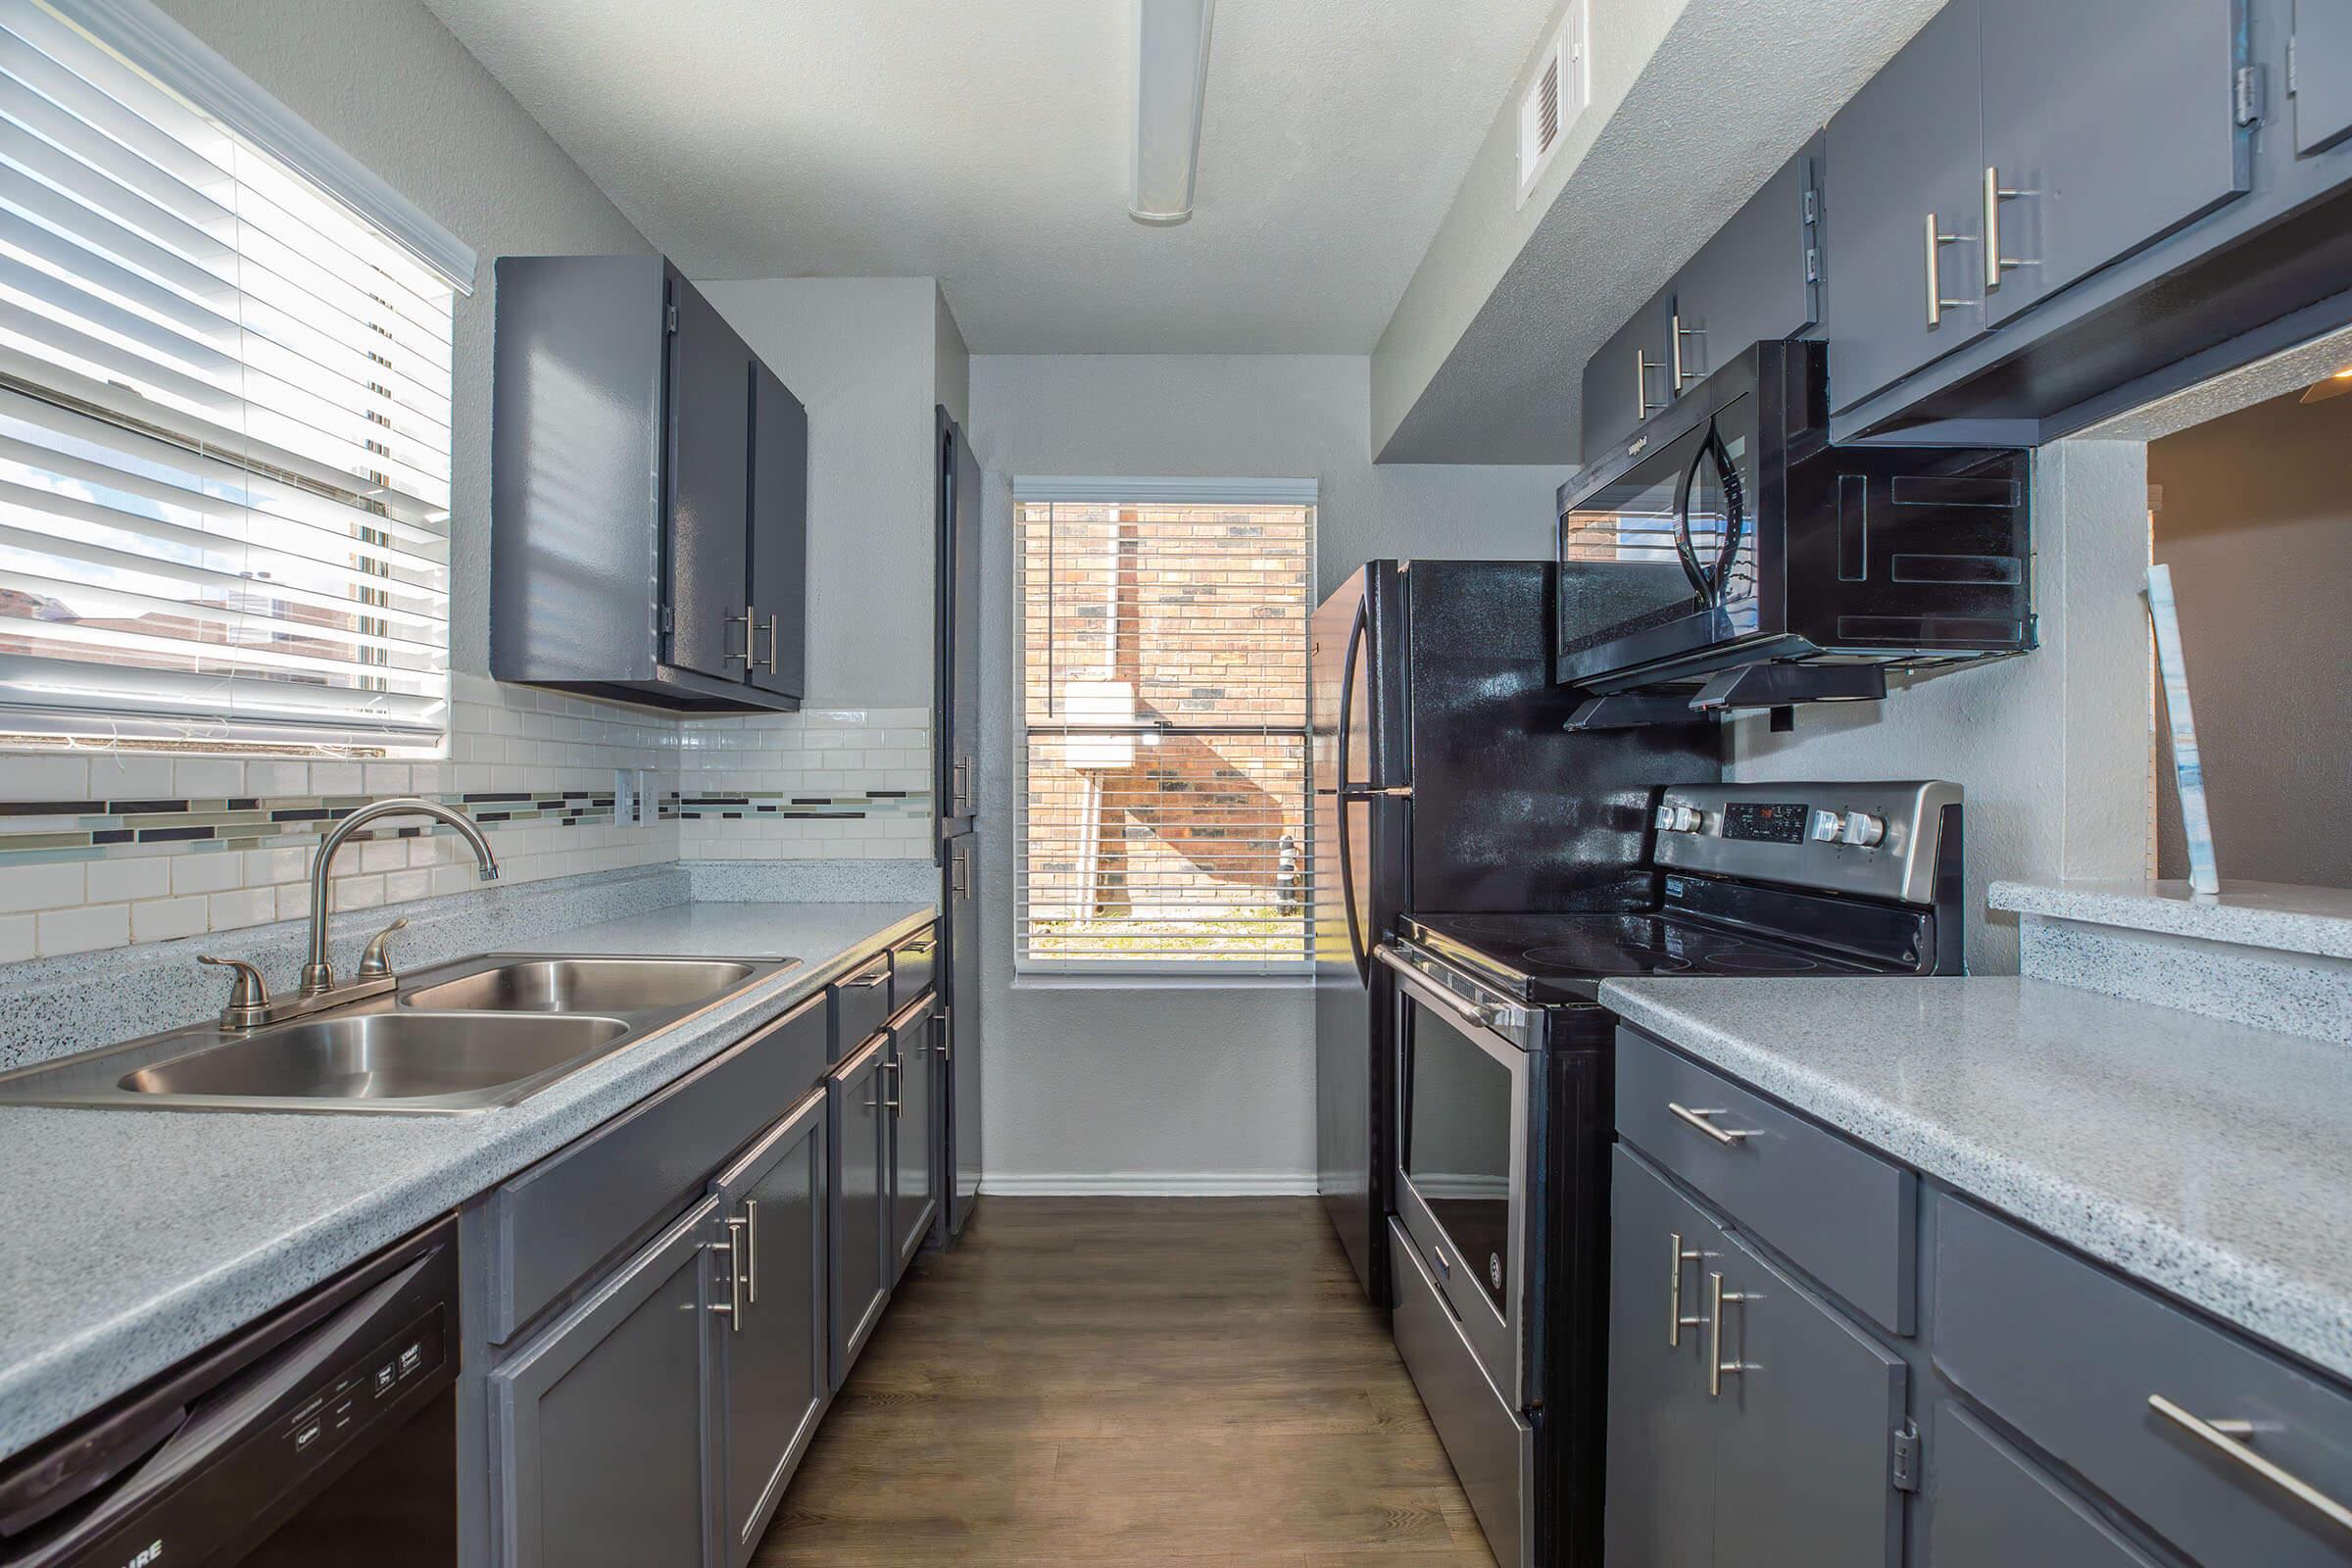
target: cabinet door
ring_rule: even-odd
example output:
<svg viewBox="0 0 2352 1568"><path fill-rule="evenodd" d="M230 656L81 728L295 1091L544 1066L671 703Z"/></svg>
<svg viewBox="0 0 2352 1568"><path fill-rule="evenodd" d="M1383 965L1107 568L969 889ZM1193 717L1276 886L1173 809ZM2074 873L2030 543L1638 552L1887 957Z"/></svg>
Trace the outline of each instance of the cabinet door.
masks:
<svg viewBox="0 0 2352 1568"><path fill-rule="evenodd" d="M892 1231L889 1221L891 1146L884 1089L891 1036L885 1031L871 1036L828 1075L831 1253L829 1311L831 1327L831 1385L838 1390L883 1311L891 1283Z"/></svg>
<svg viewBox="0 0 2352 1568"><path fill-rule="evenodd" d="M2153 1568L2147 1556L2127 1543L2084 1501L1948 1398L1936 1401L1926 1446L1927 1568Z"/></svg>
<svg viewBox="0 0 2352 1568"><path fill-rule="evenodd" d="M500 1510L497 1556L504 1568L536 1568L594 1562L643 1564L650 1568L697 1568L711 1561L711 1463L715 1446L710 1399L706 1398L715 1328L724 1327L712 1296L718 1202L707 1198L488 1377Z"/></svg>
<svg viewBox="0 0 2352 1568"><path fill-rule="evenodd" d="M981 1053L982 1049L981 965L978 886L980 858L976 836L967 835L950 840L946 850L946 981L942 1053L945 1058L945 1155L943 1167L950 1234L960 1233L975 1203L982 1172Z"/></svg>
<svg viewBox="0 0 2352 1568"><path fill-rule="evenodd" d="M805 407L766 367L755 361L751 367L752 431L749 507L749 587L752 620L750 680L762 690L790 697L805 696L806 623L808 418Z"/></svg>
<svg viewBox="0 0 2352 1568"><path fill-rule="evenodd" d="M674 314L669 352L666 529L664 559L669 663L701 674L741 680L748 671L747 564L751 354L713 307L674 270L668 276L669 305Z"/></svg>
<svg viewBox="0 0 2352 1568"><path fill-rule="evenodd" d="M727 1568L748 1562L827 1405L831 1387L828 1306L826 1094L821 1088L810 1092L714 1183L735 1264L743 1274L728 1331L717 1335L722 1369L724 1455L722 1501Z"/></svg>
<svg viewBox="0 0 2352 1568"><path fill-rule="evenodd" d="M1676 277L1670 311L1667 378L1670 392L1677 397L1754 342L1788 338L1813 325L1816 316L1813 172L1819 161L1819 146L1811 146L1787 164L1709 240Z"/></svg>
<svg viewBox="0 0 2352 1568"><path fill-rule="evenodd" d="M2250 184L2249 143L2234 122L2233 88L2239 31L2231 4L2217 0L1977 0L1982 20L1984 158L1979 224L1997 244L1998 271L1984 270L1979 282L1996 323L2233 198ZM1953 247L1982 270L1986 268L1985 247Z"/></svg>
<svg viewBox="0 0 2352 1568"><path fill-rule="evenodd" d="M1890 1481L1893 1433L1904 1417L1907 1369L1901 1359L1733 1236L1722 1265L1705 1265L1697 1316L1708 1318L1709 1352L1721 1344L1720 1404L1725 1417L1717 1452L1717 1560L1722 1563L1804 1563L1810 1568L1887 1568L1901 1559L1901 1496Z"/></svg>
<svg viewBox="0 0 2352 1568"><path fill-rule="evenodd" d="M2352 7L2343 0L2294 0L2291 69L2295 153L2311 155L2333 146L2352 135Z"/></svg>
<svg viewBox="0 0 2352 1568"><path fill-rule="evenodd" d="M1977 248L1983 194L1979 0L1952 0L1831 120L1827 132L1826 247L1837 270L1825 300L1833 410L1847 407L1969 341L1983 329L1982 258ZM1946 243L1930 243L1930 233L1951 237Z"/></svg>
<svg viewBox="0 0 2352 1568"><path fill-rule="evenodd" d="M1651 298L1589 360L1583 372L1581 399L1582 463L1592 464L1607 454L1605 450L1630 434L1648 416L1667 406L1673 396L1670 360L1672 293L1669 287Z"/></svg>
<svg viewBox="0 0 2352 1568"><path fill-rule="evenodd" d="M937 1212L936 1146L939 1098L932 1001L927 997L894 1022L892 1033L894 1057L892 1114L894 1276L903 1273L924 1244Z"/></svg>
<svg viewBox="0 0 2352 1568"><path fill-rule="evenodd" d="M1726 1245L1719 1229L1622 1144L1613 1152L1607 1453L1603 1521L1606 1568L1700 1568L1713 1560L1717 1408L1707 1397L1704 1356L1707 1337L1698 1306L1707 1271L1722 1268Z"/></svg>

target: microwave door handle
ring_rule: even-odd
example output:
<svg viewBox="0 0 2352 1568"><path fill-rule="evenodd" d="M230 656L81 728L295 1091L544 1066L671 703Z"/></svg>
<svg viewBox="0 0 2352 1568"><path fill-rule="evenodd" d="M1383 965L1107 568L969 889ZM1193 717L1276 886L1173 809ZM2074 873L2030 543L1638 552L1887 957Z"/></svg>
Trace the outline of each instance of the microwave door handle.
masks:
<svg viewBox="0 0 2352 1568"><path fill-rule="evenodd" d="M1743 485L1719 431L1710 424L1707 450L1714 458L1724 494L1724 538L1712 574L1711 605L1720 606L1728 591L1731 569L1743 540L1745 525Z"/></svg>
<svg viewBox="0 0 2352 1568"><path fill-rule="evenodd" d="M1690 508L1697 470L1708 455L1708 443L1702 440L1689 465L1683 470L1676 491L1674 535L1677 552L1686 574L1704 606L1712 606L1714 598L1703 568L1699 563L1691 536Z"/></svg>

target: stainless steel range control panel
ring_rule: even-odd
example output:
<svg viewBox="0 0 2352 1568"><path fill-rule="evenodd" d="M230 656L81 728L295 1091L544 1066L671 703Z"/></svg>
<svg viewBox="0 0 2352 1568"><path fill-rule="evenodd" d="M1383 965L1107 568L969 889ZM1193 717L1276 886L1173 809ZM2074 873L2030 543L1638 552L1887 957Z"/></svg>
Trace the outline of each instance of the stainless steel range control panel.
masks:
<svg viewBox="0 0 2352 1568"><path fill-rule="evenodd" d="M1660 866L1932 905L1945 807L1959 808L1964 795L1956 783L1931 781L1791 782L1669 787L1656 810L1654 861Z"/></svg>

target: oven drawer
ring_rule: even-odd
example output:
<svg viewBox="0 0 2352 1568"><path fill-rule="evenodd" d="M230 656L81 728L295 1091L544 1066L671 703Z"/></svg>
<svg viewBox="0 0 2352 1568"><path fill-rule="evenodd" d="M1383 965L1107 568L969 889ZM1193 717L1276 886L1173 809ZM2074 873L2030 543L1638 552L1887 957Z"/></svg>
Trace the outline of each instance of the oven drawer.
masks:
<svg viewBox="0 0 2352 1568"><path fill-rule="evenodd" d="M1970 1203L1939 1195L1936 1200L1935 1359L1943 1375L2190 1556L2207 1564L2261 1564L2265 1568L2339 1568L2352 1554L2352 1530L2329 1520L2325 1505L2352 1506L2352 1396L2266 1351ZM2249 1421L2255 1430L2241 1450L2277 1468L2269 1476L2240 1456L2239 1438L2197 1435L2185 1421ZM2297 1482L2317 1493L2316 1500L2295 1495Z"/></svg>
<svg viewBox="0 0 2352 1568"><path fill-rule="evenodd" d="M1743 1231L1781 1251L1853 1307L1898 1335L1915 1331L1916 1175L1629 1029L1619 1029L1616 1068L1616 1125L1621 1136L1708 1198Z"/></svg>
<svg viewBox="0 0 2352 1568"><path fill-rule="evenodd" d="M1533 1428L1496 1394L1410 1239L1392 1220L1388 1239L1398 1300L1392 1319L1394 1339L1500 1568L1517 1568L1526 1561L1533 1537Z"/></svg>

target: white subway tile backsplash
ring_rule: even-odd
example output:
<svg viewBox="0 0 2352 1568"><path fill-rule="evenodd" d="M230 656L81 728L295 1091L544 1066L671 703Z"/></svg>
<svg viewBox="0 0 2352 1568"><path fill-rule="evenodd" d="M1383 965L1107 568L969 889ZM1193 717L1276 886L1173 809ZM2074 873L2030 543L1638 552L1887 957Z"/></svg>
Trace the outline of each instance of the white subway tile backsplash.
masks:
<svg viewBox="0 0 2352 1568"><path fill-rule="evenodd" d="M20 961L36 956L36 917L31 914L0 914L0 962Z"/></svg>
<svg viewBox="0 0 2352 1568"><path fill-rule="evenodd" d="M160 856L142 858L93 861L86 868L86 901L91 904L106 904L161 897L171 890L171 863Z"/></svg>
<svg viewBox="0 0 2352 1568"><path fill-rule="evenodd" d="M46 910L37 917L36 947L41 956L91 951L125 945L129 940L129 905L115 904Z"/></svg>
<svg viewBox="0 0 2352 1568"><path fill-rule="evenodd" d="M84 869L79 861L0 867L0 910L28 911L79 905L86 899Z"/></svg>
<svg viewBox="0 0 2352 1568"><path fill-rule="evenodd" d="M209 901L202 897L183 897L143 902L131 905L130 940L134 942L153 942L193 935L209 929Z"/></svg>

